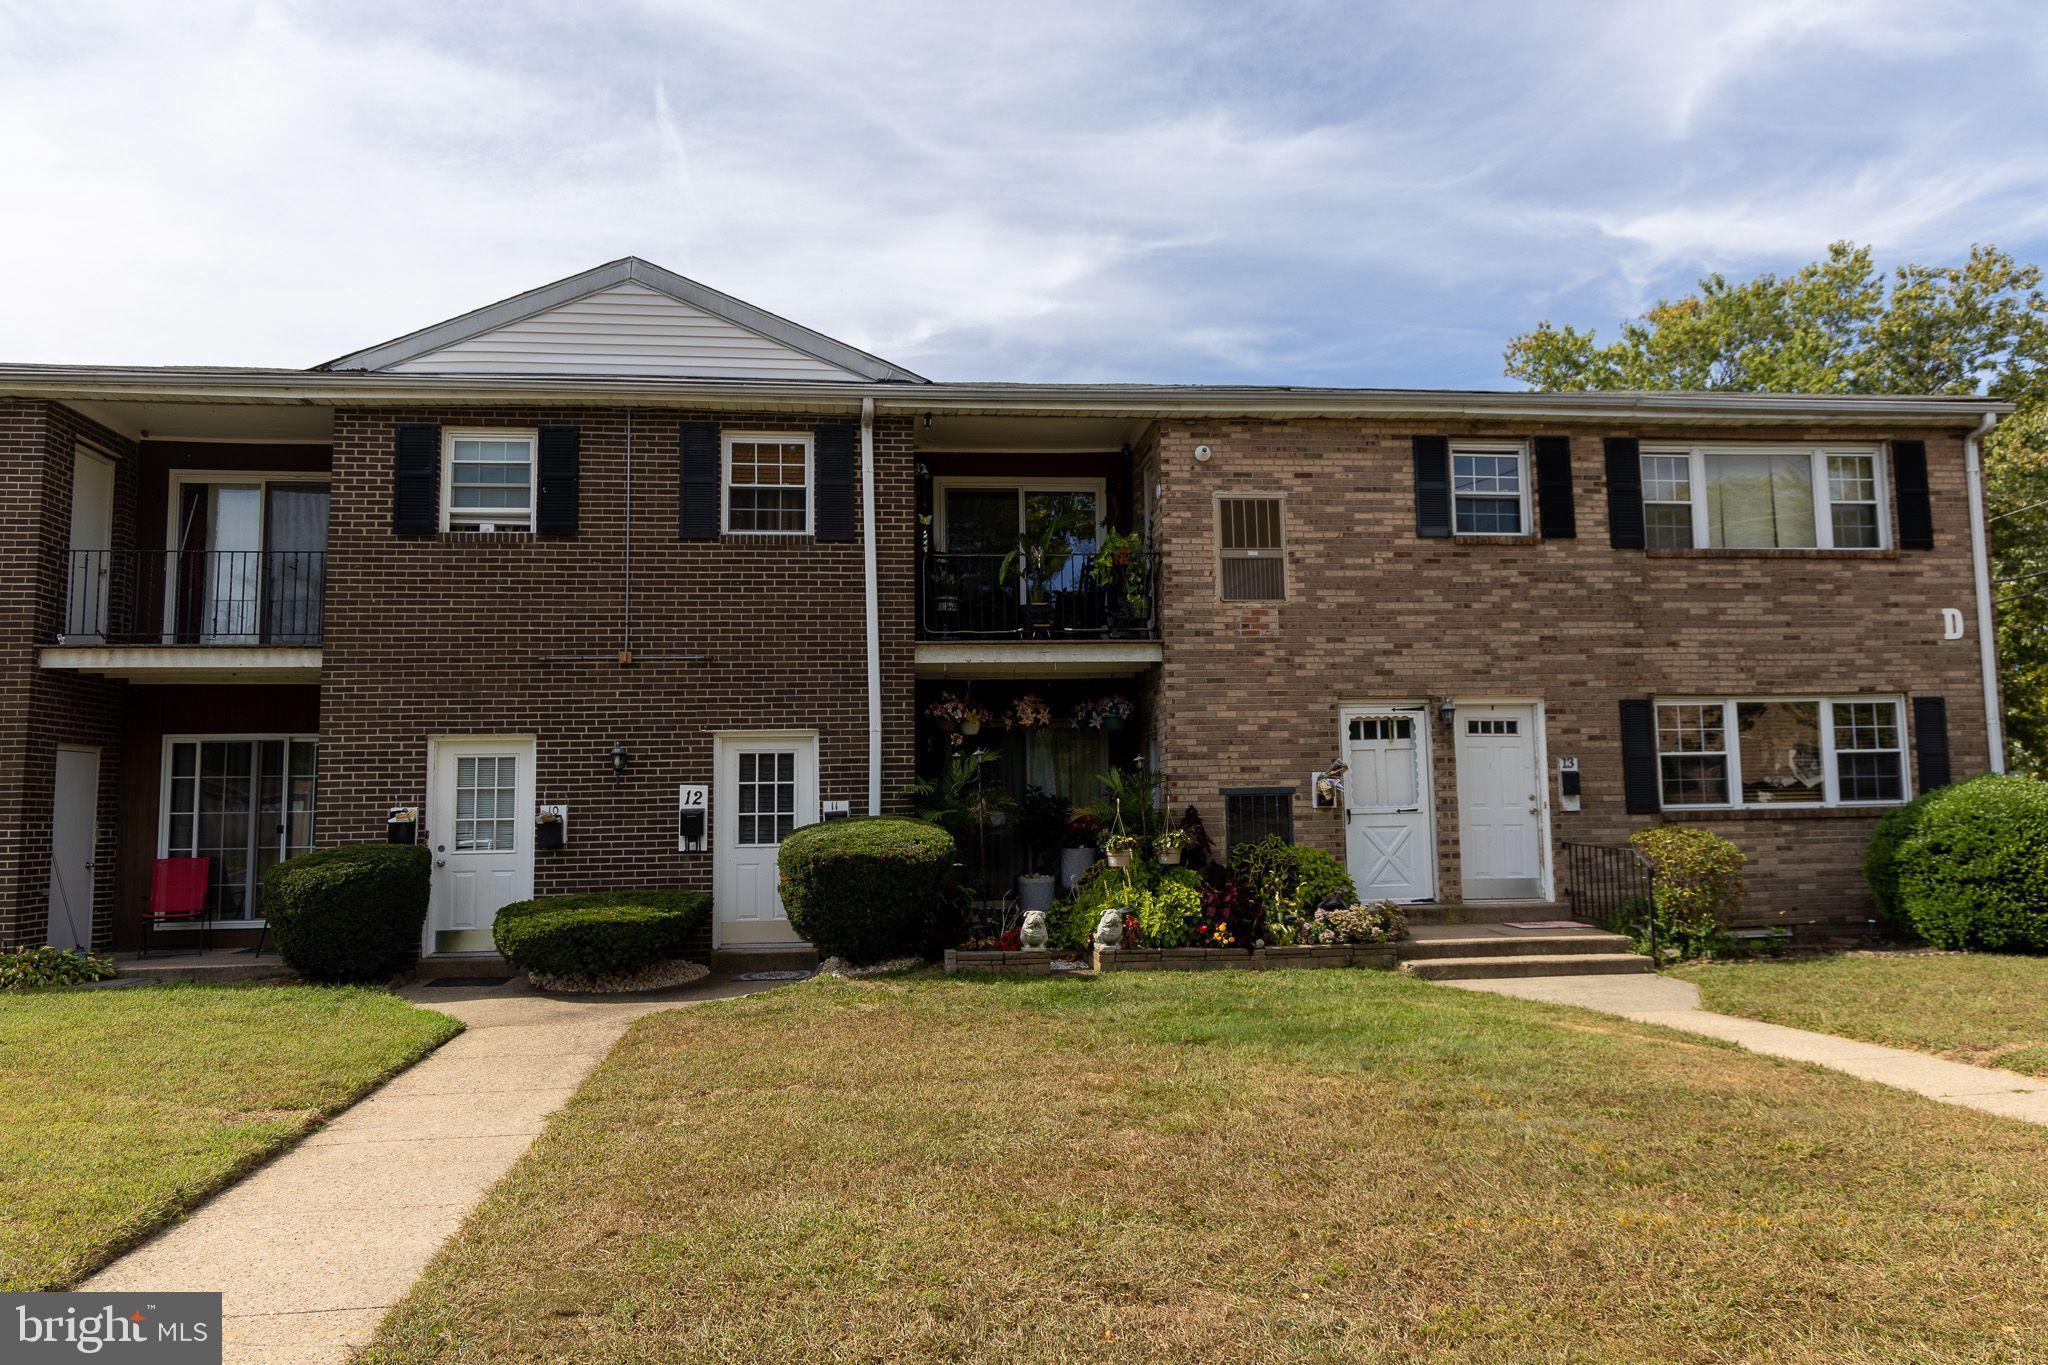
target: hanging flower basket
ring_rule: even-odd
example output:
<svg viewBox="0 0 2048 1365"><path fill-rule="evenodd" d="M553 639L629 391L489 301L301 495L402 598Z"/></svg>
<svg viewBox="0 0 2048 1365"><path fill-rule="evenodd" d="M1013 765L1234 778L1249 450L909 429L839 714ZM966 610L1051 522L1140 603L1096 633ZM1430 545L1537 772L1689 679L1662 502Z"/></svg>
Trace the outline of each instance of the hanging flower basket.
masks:
<svg viewBox="0 0 2048 1365"><path fill-rule="evenodd" d="M1027 731L1049 725L1052 720L1052 714L1048 705L1036 694L1024 694L1016 699L1007 715L1007 724L1013 728Z"/></svg>
<svg viewBox="0 0 2048 1365"><path fill-rule="evenodd" d="M1111 694L1105 696L1083 700L1073 708L1072 715L1077 725L1083 728L1095 728L1107 731L1119 731L1135 710L1129 699L1120 694Z"/></svg>

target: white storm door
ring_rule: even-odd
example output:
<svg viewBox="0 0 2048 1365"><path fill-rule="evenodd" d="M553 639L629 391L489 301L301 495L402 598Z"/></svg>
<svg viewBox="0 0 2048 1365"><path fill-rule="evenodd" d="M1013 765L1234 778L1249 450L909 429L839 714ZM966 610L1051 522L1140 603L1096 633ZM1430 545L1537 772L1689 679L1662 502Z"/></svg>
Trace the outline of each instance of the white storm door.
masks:
<svg viewBox="0 0 2048 1365"><path fill-rule="evenodd" d="M534 746L532 739L505 740L446 740L436 743L429 831L433 861L429 950L437 952L491 951L490 931L501 906L533 896Z"/></svg>
<svg viewBox="0 0 2048 1365"><path fill-rule="evenodd" d="M52 947L92 949L95 888L94 856L97 834L100 752L95 748L61 747L56 752L55 785L51 833L52 847L46 940Z"/></svg>
<svg viewBox="0 0 2048 1365"><path fill-rule="evenodd" d="M70 536L69 573L63 634L67 643L104 643L108 620L108 596L111 579L111 552L115 467L112 460L81 447L75 451Z"/></svg>
<svg viewBox="0 0 2048 1365"><path fill-rule="evenodd" d="M1542 896L1542 805L1544 790L1537 773L1536 711L1528 705L1459 705L1454 713L1463 895L1468 900L1533 900Z"/></svg>
<svg viewBox="0 0 2048 1365"><path fill-rule="evenodd" d="M804 942L790 925L780 899L777 859L780 843L793 829L816 822L818 809L816 736L774 734L720 736L718 740L718 779L713 798L716 847L713 873L718 947L798 945Z"/></svg>
<svg viewBox="0 0 2048 1365"><path fill-rule="evenodd" d="M1428 901L1434 896L1435 855L1428 804L1430 788L1427 748L1426 711L1420 708L1347 710L1343 713L1345 778L1345 826L1348 869L1362 900Z"/></svg>

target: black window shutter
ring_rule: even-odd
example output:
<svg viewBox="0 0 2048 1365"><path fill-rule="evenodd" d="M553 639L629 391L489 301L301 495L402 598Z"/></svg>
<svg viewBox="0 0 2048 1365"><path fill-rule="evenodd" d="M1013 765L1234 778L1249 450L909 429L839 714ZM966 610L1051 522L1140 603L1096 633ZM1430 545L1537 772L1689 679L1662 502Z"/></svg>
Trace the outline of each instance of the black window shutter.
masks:
<svg viewBox="0 0 2048 1365"><path fill-rule="evenodd" d="M394 428L392 506L392 530L397 535L434 535L439 529L441 430L437 423L401 423Z"/></svg>
<svg viewBox="0 0 2048 1365"><path fill-rule="evenodd" d="M1900 440L1891 442L1891 456L1898 520L1900 548L1912 550L1930 550L1935 547L1925 442L1917 440Z"/></svg>
<svg viewBox="0 0 2048 1365"><path fill-rule="evenodd" d="M1918 763L1919 791L1926 792L1948 785L1952 780L1945 697L1914 697L1912 702L1915 745Z"/></svg>
<svg viewBox="0 0 2048 1365"><path fill-rule="evenodd" d="M681 429L679 472L680 477L679 538L685 540L716 539L719 533L720 437L718 425L710 423L685 423Z"/></svg>
<svg viewBox="0 0 2048 1365"><path fill-rule="evenodd" d="M1654 708L1652 701L1645 699L1625 699L1620 702L1620 720L1625 807L1628 814L1655 814L1661 810Z"/></svg>
<svg viewBox="0 0 2048 1365"><path fill-rule="evenodd" d="M1635 438L1606 438L1605 457L1610 545L1618 549L1639 549L1645 547L1644 515L1642 497L1640 442Z"/></svg>
<svg viewBox="0 0 2048 1365"><path fill-rule="evenodd" d="M857 539L855 511L855 478L858 434L855 425L842 424L819 427L815 430L814 453L816 484L815 535L819 541L851 541Z"/></svg>
<svg viewBox="0 0 2048 1365"><path fill-rule="evenodd" d="M572 426L543 426L538 431L538 486L535 530L539 535L574 536L579 532L580 474L580 430Z"/></svg>
<svg viewBox="0 0 2048 1365"><path fill-rule="evenodd" d="M1567 436L1537 437L1534 442L1536 490L1538 495L1540 530L1544 538L1570 539L1576 536L1575 506L1571 467L1571 442Z"/></svg>
<svg viewBox="0 0 2048 1365"><path fill-rule="evenodd" d="M1447 537L1451 535L1452 512L1451 507L1448 438L1443 436L1416 436L1412 438L1414 469L1417 535L1423 537Z"/></svg>

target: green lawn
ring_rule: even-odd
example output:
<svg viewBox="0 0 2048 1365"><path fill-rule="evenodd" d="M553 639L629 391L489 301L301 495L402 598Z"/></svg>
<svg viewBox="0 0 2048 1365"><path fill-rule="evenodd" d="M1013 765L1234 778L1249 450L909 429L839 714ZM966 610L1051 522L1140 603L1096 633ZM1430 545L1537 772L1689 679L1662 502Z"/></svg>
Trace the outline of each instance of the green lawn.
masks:
<svg viewBox="0 0 2048 1365"><path fill-rule="evenodd" d="M1731 1014L1941 1055L1956 1060L2048 1077L2048 958L2006 955L1893 953L1816 956L1771 961L1696 965L1679 973L1699 984L1707 1008Z"/></svg>
<svg viewBox="0 0 2048 1365"><path fill-rule="evenodd" d="M1627 1361L2038 1359L2048 1354L2048 1132L1645 1026L1367 972L1119 974L1098 980L905 978L805 985L640 1021L384 1324L370 1360L901 1359L1340 1360L1386 1356Z"/></svg>
<svg viewBox="0 0 2048 1365"><path fill-rule="evenodd" d="M336 988L171 986L89 991L50 990L0 995L0 1290L45 1289L71 1284L460 1030L456 1021L380 991Z"/></svg>

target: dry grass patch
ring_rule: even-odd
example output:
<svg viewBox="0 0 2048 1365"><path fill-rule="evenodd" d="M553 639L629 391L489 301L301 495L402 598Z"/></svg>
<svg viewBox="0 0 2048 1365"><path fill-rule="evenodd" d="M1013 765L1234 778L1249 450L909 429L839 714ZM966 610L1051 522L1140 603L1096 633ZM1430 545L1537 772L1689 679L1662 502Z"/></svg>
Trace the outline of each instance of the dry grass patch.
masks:
<svg viewBox="0 0 2048 1365"><path fill-rule="evenodd" d="M820 983L653 1017L638 1024L385 1324L372 1360L899 1359L1329 1360L1440 1353L1468 1358L1897 1360L1903 1357L2040 1356L2048 1347L2040 1268L2048 1256L2048 1134L1723 1047L1667 1047L1668 1034L1633 1026L1559 1028L1590 1016L1370 972L1304 972Z"/></svg>
<svg viewBox="0 0 2048 1365"><path fill-rule="evenodd" d="M2048 1076L2048 959L2018 955L1902 952L1812 956L1770 961L1695 965L1681 972L1699 985L1706 1007L1720 1012L1934 1054L1962 1062L1999 1067L2035 1076Z"/></svg>
<svg viewBox="0 0 2048 1365"><path fill-rule="evenodd" d="M456 1021L379 991L341 988L168 986L93 991L50 990L0 996L0 1290L48 1289L73 1283L460 1030Z"/></svg>

